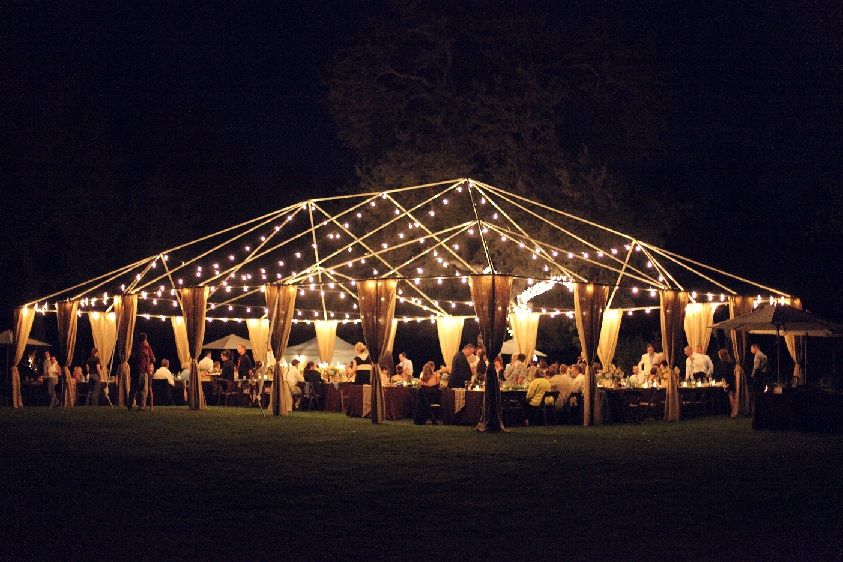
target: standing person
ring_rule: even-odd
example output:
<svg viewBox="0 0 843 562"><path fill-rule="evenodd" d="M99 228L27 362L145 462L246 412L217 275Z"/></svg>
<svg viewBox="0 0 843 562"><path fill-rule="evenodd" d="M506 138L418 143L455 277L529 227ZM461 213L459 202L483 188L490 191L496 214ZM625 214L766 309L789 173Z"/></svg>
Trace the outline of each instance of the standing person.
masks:
<svg viewBox="0 0 843 562"><path fill-rule="evenodd" d="M683 349L686 356L686 361L685 378L689 381L699 381L711 377L713 373L714 369L713 363L708 356L693 350L691 346L687 346Z"/></svg>
<svg viewBox="0 0 843 562"><path fill-rule="evenodd" d="M735 407L734 403L736 398L736 380L734 372L735 366L735 362L731 357L727 349L721 348L718 352L719 363L715 375L715 380L722 380L728 393L731 411L735 411Z"/></svg>
<svg viewBox="0 0 843 562"><path fill-rule="evenodd" d="M220 369L220 379L228 381L233 381L234 379L236 367L231 357L231 353L228 349L221 352L221 357L222 363Z"/></svg>
<svg viewBox="0 0 843 562"><path fill-rule="evenodd" d="M86 363L88 374L89 390L85 405L92 406L99 406L102 386L103 372L103 367L101 364L97 348L92 348L90 357L87 359Z"/></svg>
<svg viewBox="0 0 843 562"><path fill-rule="evenodd" d="M31 350L23 360L19 363L18 367L20 375L22 381L32 381L37 377L36 368L36 352Z"/></svg>
<svg viewBox="0 0 843 562"><path fill-rule="evenodd" d="M211 351L206 351L202 359L198 363L198 369L200 378L210 376L214 369L214 363ZM189 370L189 364L188 367Z"/></svg>
<svg viewBox="0 0 843 562"><path fill-rule="evenodd" d="M642 355L638 365L638 370L640 374L644 374L645 378L650 372L653 366L657 366L660 360L652 343L647 343L646 348L646 353Z"/></svg>
<svg viewBox="0 0 843 562"><path fill-rule="evenodd" d="M448 388L465 388L465 384L471 379L471 370L468 359L470 355L473 355L475 348L473 344L468 343L461 350L457 352L452 360L451 369L448 380Z"/></svg>
<svg viewBox="0 0 843 562"><path fill-rule="evenodd" d="M286 372L285 379L290 389L293 400L292 408L297 410L301 399L302 390L299 384L305 382L305 380L299 368L300 363L299 359L292 359Z"/></svg>
<svg viewBox="0 0 843 562"><path fill-rule="evenodd" d="M43 375L46 380L50 406L57 406L59 402L56 390L57 385L58 385L59 373L58 363L49 351L45 351L43 365Z"/></svg>
<svg viewBox="0 0 843 562"><path fill-rule="evenodd" d="M355 372L354 381L353 381L355 385L362 385L371 384L372 360L365 344L361 342L357 342L355 345L355 351L356 355L353 362Z"/></svg>
<svg viewBox="0 0 843 562"><path fill-rule="evenodd" d="M251 359L247 354L246 347L241 344L238 348L237 375L241 379L247 380L251 378L251 374L254 366Z"/></svg>
<svg viewBox="0 0 843 562"><path fill-rule="evenodd" d="M147 340L147 335L144 333L139 333L138 338L131 356L132 360L132 374L133 378L131 395L128 401L127 407L131 410L135 401L139 409L145 408L147 399L150 367L154 365L155 360L155 356L153 351Z"/></svg>
<svg viewBox="0 0 843 562"><path fill-rule="evenodd" d="M769 365L767 356L761 350L759 344L753 343L750 347L751 352L754 356L753 365L753 369L750 376L750 380L752 385L752 410L754 415L756 407L756 402L758 398L764 391L767 384L767 376L769 372Z"/></svg>
<svg viewBox="0 0 843 562"><path fill-rule="evenodd" d="M407 377L414 377L413 363L407 356L405 352L399 352L399 361L398 366L402 367L402 373ZM418 378L417 374L415 378Z"/></svg>

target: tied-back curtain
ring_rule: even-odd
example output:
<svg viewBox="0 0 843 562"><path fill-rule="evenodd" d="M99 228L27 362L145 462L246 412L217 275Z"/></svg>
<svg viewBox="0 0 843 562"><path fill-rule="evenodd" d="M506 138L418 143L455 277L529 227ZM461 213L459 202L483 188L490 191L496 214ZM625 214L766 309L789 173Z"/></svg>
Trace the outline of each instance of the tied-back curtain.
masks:
<svg viewBox="0 0 843 562"><path fill-rule="evenodd" d="M459 350L461 341L464 322L464 318L457 316L438 316L436 320L437 331L440 348L445 365L450 367L454 357Z"/></svg>
<svg viewBox="0 0 843 562"><path fill-rule="evenodd" d="M287 346L295 307L296 293L296 285L264 285L264 291L268 311L270 338L270 346L276 360L270 399L272 414L276 416L285 416L292 411L292 394L282 371L281 361Z"/></svg>
<svg viewBox="0 0 843 562"><path fill-rule="evenodd" d="M198 360L204 339L207 304L210 289L206 286L201 287L187 287L180 289L181 305L187 337L188 349L191 358L190 367L188 401L190 409L195 410L205 409L206 405L198 368Z"/></svg>
<svg viewBox="0 0 843 562"><path fill-rule="evenodd" d="M114 298L114 308L117 318L117 341L116 352L119 363L118 374L118 405L123 407L127 403L131 386L131 381L129 360L133 344L133 336L136 322L138 298L136 294L126 294Z"/></svg>
<svg viewBox="0 0 843 562"><path fill-rule="evenodd" d="M795 385L801 385L805 383L804 378L804 372L802 366L804 359L805 336L789 335L784 336L787 349L794 364L793 380ZM792 298L790 302L791 306L802 311L803 306L800 298Z"/></svg>
<svg viewBox="0 0 843 562"><path fill-rule="evenodd" d="M684 330L688 343L694 350L698 346L702 346L702 353L706 354L709 346L712 330L713 318L716 306L710 303L691 303L686 306L686 312L684 322Z"/></svg>
<svg viewBox="0 0 843 562"><path fill-rule="evenodd" d="M592 372L591 363L595 357L602 327L602 319L609 293L609 287L601 285L576 283L574 287L574 303L576 323L581 348L587 364L583 392L583 426L602 423L596 384L596 374Z"/></svg>
<svg viewBox="0 0 843 562"><path fill-rule="evenodd" d="M380 423L385 417L384 393L380 373L379 365L387 350L386 348L391 330L396 301L397 279L392 279L365 280L357 284L358 301L364 338L372 361L371 384L372 388L371 411L371 419L373 423Z"/></svg>
<svg viewBox="0 0 843 562"><path fill-rule="evenodd" d="M73 407L76 403L76 382L71 380L71 369L75 351L78 322L78 301L70 300L57 303L57 322L61 355L63 359L63 372L65 377L64 392L64 407Z"/></svg>
<svg viewBox="0 0 843 562"><path fill-rule="evenodd" d="M683 354L683 346L682 334L684 326L685 313L688 302L688 293L683 291L660 290L660 318L663 352L668 365L671 369L678 364L679 359Z"/></svg>
<svg viewBox="0 0 843 562"><path fill-rule="evenodd" d="M21 390L20 375L18 366L22 360L30 333L35 315L35 310L27 307L22 307L15 310L14 355L14 360L11 367L11 380L12 406L15 408L22 408L23 404Z"/></svg>
<svg viewBox="0 0 843 562"><path fill-rule="evenodd" d="M685 322L686 308L688 304L688 293L683 291L661 290L660 295L660 317L663 351L670 371L665 400L665 410L664 417L665 421L679 421L679 410L678 379L674 368L682 354L683 345L682 334Z"/></svg>
<svg viewBox="0 0 843 562"><path fill-rule="evenodd" d="M269 345L269 320L264 318L262 319L247 319L246 323L247 325L252 353L253 358L255 362L259 361L265 366L268 347Z"/></svg>
<svg viewBox="0 0 843 562"><path fill-rule="evenodd" d="M736 382L735 397L733 404L732 417L751 414L751 407L748 382L744 365L747 351L747 332L732 330L730 334L735 362L735 378ZM746 296L735 295L730 297L729 302L730 319L752 312L753 308L753 298Z"/></svg>
<svg viewBox="0 0 843 562"><path fill-rule="evenodd" d="M527 362L532 361L536 347L537 333L540 315L527 309L516 307L509 318L510 324L516 344L520 353L525 354Z"/></svg>
<svg viewBox="0 0 843 562"><path fill-rule="evenodd" d="M471 296L488 360L481 419L476 429L481 432L500 432L505 430L502 418L500 388L498 376L494 364L494 359L499 355L506 335L507 315L512 292L512 276L491 274L489 275L476 275L469 277Z"/></svg>
<svg viewBox="0 0 843 562"><path fill-rule="evenodd" d="M109 367L114 351L117 339L117 316L115 312L111 312L103 313L94 311L88 314L88 318L91 328L94 345L99 352L100 363L103 367L103 371L108 377Z"/></svg>
<svg viewBox="0 0 843 562"><path fill-rule="evenodd" d="M618 340L619 331L623 314L621 309L607 309L604 310L599 340L597 351L597 355L603 368L608 368L615 356Z"/></svg>
<svg viewBox="0 0 843 562"><path fill-rule="evenodd" d="M191 357L189 347L187 331L185 322L183 316L174 316L170 318L174 334L174 338L178 357L180 362L180 366L191 361Z"/></svg>
<svg viewBox="0 0 843 562"><path fill-rule="evenodd" d="M333 355L336 339L336 330L338 322L335 320L316 320L314 323L315 327L316 337L320 361L324 363L330 363Z"/></svg>

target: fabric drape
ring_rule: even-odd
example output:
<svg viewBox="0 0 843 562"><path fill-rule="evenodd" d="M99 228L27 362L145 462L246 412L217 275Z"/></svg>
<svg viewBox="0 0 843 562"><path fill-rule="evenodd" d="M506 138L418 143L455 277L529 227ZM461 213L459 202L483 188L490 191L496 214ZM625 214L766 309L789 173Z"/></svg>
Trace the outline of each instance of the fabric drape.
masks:
<svg viewBox="0 0 843 562"><path fill-rule="evenodd" d="M123 406L127 404L131 387L131 380L129 360L133 344L133 337L136 321L138 296L133 293L114 297L114 308L117 318L117 340L116 353L119 364L118 373L118 405Z"/></svg>
<svg viewBox="0 0 843 562"><path fill-rule="evenodd" d="M186 287L180 289L180 298L190 357L190 369L188 395L188 405L191 410L201 410L206 408L205 397L202 389L198 366L198 361L204 339L207 305L209 293L209 287Z"/></svg>
<svg viewBox="0 0 843 562"><path fill-rule="evenodd" d="M805 336L789 335L785 335L784 338L787 349L794 364L793 380L796 385L800 385L805 384L804 373L802 366L804 362ZM801 310L803 309L802 303L800 298L791 298L790 305L794 308Z"/></svg>
<svg viewBox="0 0 843 562"><path fill-rule="evenodd" d="M88 314L88 318L91 328L94 344L99 352L100 363L103 367L103 371L107 376L109 372L109 367L114 352L117 339L117 316L115 312L111 312L103 313L94 311Z"/></svg>
<svg viewBox="0 0 843 562"><path fill-rule="evenodd" d="M489 275L476 275L469 277L470 290L475 312L488 361L481 419L475 430L481 432L499 432L506 431L502 420L500 386L498 377L493 361L499 354L506 336L507 314L512 294L512 276L491 274Z"/></svg>
<svg viewBox="0 0 843 562"><path fill-rule="evenodd" d="M253 359L256 362L260 361L265 366L269 342L269 320L265 318L261 319L246 319Z"/></svg>
<svg viewBox="0 0 843 562"><path fill-rule="evenodd" d="M663 290L660 293L660 318L663 352L670 371L665 401L665 412L664 417L665 421L679 421L679 414L678 379L674 369L683 353L683 347L682 334L689 295L683 291Z"/></svg>
<svg viewBox="0 0 843 562"><path fill-rule="evenodd" d="M454 357L459 350L461 341L464 322L464 317L456 316L438 316L436 320L437 331L440 348L445 364L450 367Z"/></svg>
<svg viewBox="0 0 843 562"><path fill-rule="evenodd" d="M335 320L317 320L314 322L320 362L328 363L332 360L336 339L336 329L339 322Z"/></svg>
<svg viewBox="0 0 843 562"><path fill-rule="evenodd" d="M288 384L285 379L286 369L282 369L281 360L287 347L294 311L297 291L295 285L265 285L264 289L269 321L270 346L277 360L275 364L273 382L271 389L270 406L273 416L287 416L292 410L292 395Z"/></svg>
<svg viewBox="0 0 843 562"><path fill-rule="evenodd" d="M63 372L65 376L64 393L64 407L75 407L76 400L75 385L70 381L72 362L74 357L78 323L78 301L73 300L57 302L57 318L59 341L60 355L63 360Z"/></svg>
<svg viewBox="0 0 843 562"><path fill-rule="evenodd" d="M12 401L13 408L23 408L20 378L20 374L18 366L23 358L27 341L28 341L35 315L35 310L27 307L17 308L15 313L14 352L14 360L11 367L10 377Z"/></svg>
<svg viewBox="0 0 843 562"><path fill-rule="evenodd" d="M385 417L385 400L379 365L387 350L386 348L391 330L396 301L397 280L393 279L365 280L357 284L358 301L364 338L372 361L372 369L371 378L372 392L371 419L373 423L380 423Z"/></svg>
<svg viewBox="0 0 843 562"><path fill-rule="evenodd" d="M597 355L603 368L608 368L615 356L618 340L619 331L623 315L622 311L618 309L605 309L603 315L602 323L597 351Z"/></svg>
<svg viewBox="0 0 843 562"><path fill-rule="evenodd" d="M702 347L702 353L706 354L709 346L712 330L713 319L716 306L710 303L691 303L686 306L686 310L684 322L684 330L688 343L694 350L698 345Z"/></svg>
<svg viewBox="0 0 843 562"><path fill-rule="evenodd" d="M540 315L527 309L516 307L510 315L509 320L515 341L520 353L526 355L526 361L532 361L536 347L537 333Z"/></svg>
<svg viewBox="0 0 843 562"><path fill-rule="evenodd" d="M596 373L592 372L591 363L595 357L602 327L602 319L609 293L609 287L601 285L576 283L574 287L574 303L576 323L580 343L587 365L583 390L583 426L602 424L602 418L600 411L600 397L597 392L596 379Z"/></svg>
<svg viewBox="0 0 843 562"><path fill-rule="evenodd" d="M747 332L732 330L730 334L735 362L735 378L736 382L735 397L731 416L746 415L751 415L751 407L748 383L748 379L744 365L747 349ZM753 308L753 298L746 296L734 295L729 298L730 319L752 312Z"/></svg>
<svg viewBox="0 0 843 562"><path fill-rule="evenodd" d="M389 336L387 342L386 347L386 351L391 352L394 350L394 342L397 331L398 321L397 319L393 319L391 323L391 328Z"/></svg>
<svg viewBox="0 0 843 562"><path fill-rule="evenodd" d="M191 361L187 331L185 322L183 316L172 316L170 319L172 325L177 353L180 362L179 369L182 365Z"/></svg>

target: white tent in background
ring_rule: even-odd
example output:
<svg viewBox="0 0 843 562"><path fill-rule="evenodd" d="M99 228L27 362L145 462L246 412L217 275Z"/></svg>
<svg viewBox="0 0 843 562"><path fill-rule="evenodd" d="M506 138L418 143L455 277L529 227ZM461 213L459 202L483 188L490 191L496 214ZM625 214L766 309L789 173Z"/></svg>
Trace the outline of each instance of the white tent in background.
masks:
<svg viewBox="0 0 843 562"><path fill-rule="evenodd" d="M229 350L236 349L239 345L243 345L247 349L251 349L251 345L250 340L241 337L234 334L229 334L221 338L211 342L203 343L203 349L208 350L223 350L227 349Z"/></svg>
<svg viewBox="0 0 843 562"><path fill-rule="evenodd" d="M512 355L518 353L519 349L514 339L509 339L504 342L502 346L500 354L503 355ZM536 349L533 353L538 357L548 357L544 353Z"/></svg>
<svg viewBox="0 0 843 562"><path fill-rule="evenodd" d="M319 352L316 338L312 339L296 345L288 346L286 350L285 357L287 361L297 358L301 361L306 361L310 360L319 361ZM336 364L337 361L344 364L350 362L355 356L354 345L338 337L337 336L335 343L331 364Z"/></svg>

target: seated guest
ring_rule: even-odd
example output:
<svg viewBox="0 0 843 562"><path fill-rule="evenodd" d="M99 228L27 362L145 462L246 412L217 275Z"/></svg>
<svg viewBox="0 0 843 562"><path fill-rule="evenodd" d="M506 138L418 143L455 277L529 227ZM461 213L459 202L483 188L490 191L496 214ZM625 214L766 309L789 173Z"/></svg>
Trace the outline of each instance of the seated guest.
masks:
<svg viewBox="0 0 843 562"><path fill-rule="evenodd" d="M390 378L390 382L394 384L401 383L405 383L405 378L402 365L398 364L395 369L395 374Z"/></svg>
<svg viewBox="0 0 843 562"><path fill-rule="evenodd" d="M212 375L219 376L221 375L221 362L219 361L214 361L213 364L212 370L210 374Z"/></svg>
<svg viewBox="0 0 843 562"><path fill-rule="evenodd" d="M551 388L549 381L544 377L544 373L540 370L536 370L533 380L529 384L525 399L527 418L528 422L534 422L539 409L543 404L552 399L549 397L545 400L545 393L550 392Z"/></svg>
<svg viewBox="0 0 843 562"><path fill-rule="evenodd" d="M562 407L566 403L568 398L573 391L574 384L568 368L566 365L561 365L559 373L550 377L548 381L552 390L560 392L556 403L558 407Z"/></svg>
<svg viewBox="0 0 843 562"><path fill-rule="evenodd" d="M569 369L572 382L572 388L571 393L582 393L585 381L584 376L581 371L581 367L580 363L575 365L572 365Z"/></svg>
<svg viewBox="0 0 843 562"><path fill-rule="evenodd" d="M354 384L359 385L371 384L372 360L369 354L366 345L361 342L357 342L355 345L355 353L356 355L353 361L355 371L354 380Z"/></svg>
<svg viewBox="0 0 843 562"><path fill-rule="evenodd" d="M518 354L512 356L511 362L506 371L506 383L510 385L521 385L525 384L528 366L525 362L526 358L525 354Z"/></svg>
<svg viewBox="0 0 843 562"><path fill-rule="evenodd" d="M293 400L293 409L297 409L301 396L301 390L299 383L304 382L304 378L299 369L300 360L296 359L293 359L290 364L287 370L285 379L290 389Z"/></svg>
<svg viewBox="0 0 843 562"><path fill-rule="evenodd" d="M181 365L181 369L177 379L184 381L188 381L190 376L190 362L183 362ZM200 376L205 375L210 375L210 370L206 373L202 373L200 370Z"/></svg>
<svg viewBox="0 0 843 562"><path fill-rule="evenodd" d="M235 371L235 365L231 357L231 353L227 350L224 350L221 354L222 364L220 372L220 375L223 380L234 381Z"/></svg>
<svg viewBox="0 0 843 562"><path fill-rule="evenodd" d="M154 373L152 377L153 380L166 380L170 386L175 386L175 381L173 373L169 369L169 360L165 358L161 360L160 366Z"/></svg>
<svg viewBox="0 0 843 562"><path fill-rule="evenodd" d="M438 389L440 384L440 373L435 370L435 365L432 361L428 361L423 367L420 379L420 386L427 388L434 388Z"/></svg>
<svg viewBox="0 0 843 562"><path fill-rule="evenodd" d="M417 395L416 410L414 416L414 423L419 424L425 424L429 418L435 425L437 421L431 405L440 403L441 398L440 383L440 375L435 369L435 365L431 360L424 364L419 381L419 391Z"/></svg>
<svg viewBox="0 0 843 562"><path fill-rule="evenodd" d="M495 370L498 375L498 378L501 382L505 380L505 373L504 362L502 356L498 355L493 361L493 363Z"/></svg>
<svg viewBox="0 0 843 562"><path fill-rule="evenodd" d="M316 363L313 361L308 361L305 367L303 374L303 378L304 382L308 382L313 384L315 389L319 390L318 389L322 382L322 378L321 373L316 367Z"/></svg>
<svg viewBox="0 0 843 562"><path fill-rule="evenodd" d="M345 367L344 376L343 380L347 382L353 382L356 375L356 371L355 364L353 361L346 364Z"/></svg>

